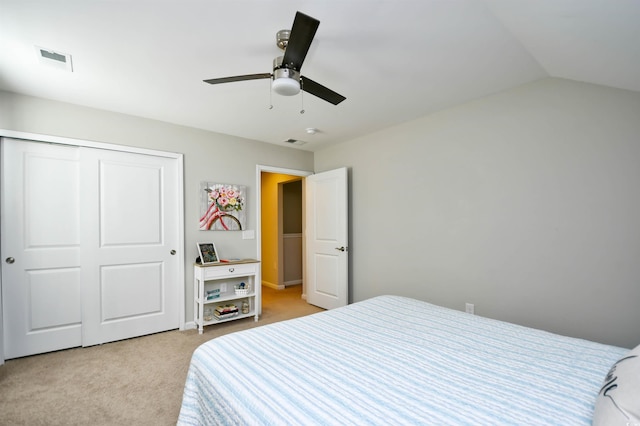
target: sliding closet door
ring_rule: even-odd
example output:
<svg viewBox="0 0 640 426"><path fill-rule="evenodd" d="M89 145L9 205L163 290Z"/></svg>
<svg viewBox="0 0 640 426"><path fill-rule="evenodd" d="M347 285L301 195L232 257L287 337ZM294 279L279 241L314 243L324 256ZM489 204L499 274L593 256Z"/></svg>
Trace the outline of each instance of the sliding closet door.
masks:
<svg viewBox="0 0 640 426"><path fill-rule="evenodd" d="M178 261L178 188L177 166L175 159L112 151L88 150L82 152L82 183L84 188L81 208L82 216L97 219L82 223L83 247L81 258L83 283L93 283L83 288L83 344L87 346L177 328L179 324L177 271Z"/></svg>
<svg viewBox="0 0 640 426"><path fill-rule="evenodd" d="M77 346L88 346L178 328L179 324L179 293L182 281L180 266L180 212L179 165L175 158L91 148L2 139L2 280L3 325L5 358L12 358Z"/></svg>
<svg viewBox="0 0 640 426"><path fill-rule="evenodd" d="M1 220L2 250L2 294L4 322L4 346L6 359L81 345L82 314L81 309L81 286L79 211L80 192L79 179L79 148L66 146L2 139L2 215Z"/></svg>

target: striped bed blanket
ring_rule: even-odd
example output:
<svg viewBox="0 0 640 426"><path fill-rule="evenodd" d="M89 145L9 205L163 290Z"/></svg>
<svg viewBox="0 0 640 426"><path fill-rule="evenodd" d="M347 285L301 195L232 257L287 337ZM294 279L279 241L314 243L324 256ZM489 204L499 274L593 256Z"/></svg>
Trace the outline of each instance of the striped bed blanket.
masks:
<svg viewBox="0 0 640 426"><path fill-rule="evenodd" d="M340 308L219 337L200 346L193 354L186 382L178 425L326 425L453 424L590 425L596 397L608 370L627 349L562 336L474 315L399 296L381 296Z"/></svg>

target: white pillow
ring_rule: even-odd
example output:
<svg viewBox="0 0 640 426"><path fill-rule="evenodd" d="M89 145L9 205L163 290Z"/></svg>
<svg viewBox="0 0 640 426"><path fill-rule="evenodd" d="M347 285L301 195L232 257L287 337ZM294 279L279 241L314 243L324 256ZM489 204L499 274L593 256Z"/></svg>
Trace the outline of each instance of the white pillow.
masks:
<svg viewBox="0 0 640 426"><path fill-rule="evenodd" d="M631 426L640 425L640 344L614 364L607 375L596 401L593 419L593 426L599 426L603 425L610 426L618 425Z"/></svg>

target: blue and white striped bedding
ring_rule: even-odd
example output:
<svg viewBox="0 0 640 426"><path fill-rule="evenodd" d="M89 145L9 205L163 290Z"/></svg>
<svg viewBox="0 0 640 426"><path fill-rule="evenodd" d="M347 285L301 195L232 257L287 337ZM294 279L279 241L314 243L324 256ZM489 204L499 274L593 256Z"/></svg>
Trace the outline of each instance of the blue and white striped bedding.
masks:
<svg viewBox="0 0 640 426"><path fill-rule="evenodd" d="M627 350L583 340L565 337L465 313L398 296L381 296L341 308L223 336L203 344L194 352L187 378L178 425L324 425L453 424L590 425L597 392L608 370Z"/></svg>

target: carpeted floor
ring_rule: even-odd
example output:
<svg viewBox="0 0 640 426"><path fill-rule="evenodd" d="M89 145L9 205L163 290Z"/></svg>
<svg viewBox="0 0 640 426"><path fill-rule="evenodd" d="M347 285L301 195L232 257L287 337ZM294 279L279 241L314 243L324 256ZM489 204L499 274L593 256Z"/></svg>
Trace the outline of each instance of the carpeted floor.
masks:
<svg viewBox="0 0 640 426"><path fill-rule="evenodd" d="M206 327L202 336L196 330L180 331L176 330L87 348L78 348L6 361L5 365L0 367L0 425L175 425L179 411L184 383L192 351L202 343L221 335L318 312L320 308L307 304L301 297L300 285L282 290L263 288L263 314L257 323L251 318Z"/></svg>

